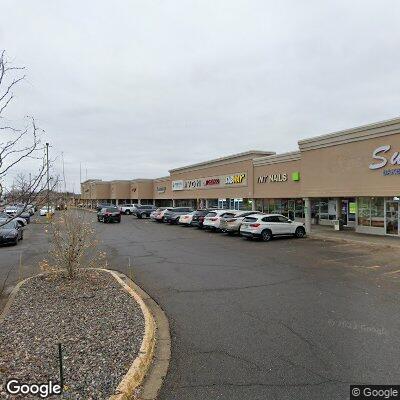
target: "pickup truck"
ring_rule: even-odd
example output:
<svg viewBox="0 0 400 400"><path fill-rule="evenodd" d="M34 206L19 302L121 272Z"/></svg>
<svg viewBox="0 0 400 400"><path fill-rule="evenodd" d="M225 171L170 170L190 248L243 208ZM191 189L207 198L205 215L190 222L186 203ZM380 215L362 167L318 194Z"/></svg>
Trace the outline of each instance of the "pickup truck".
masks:
<svg viewBox="0 0 400 400"><path fill-rule="evenodd" d="M133 214L135 211L135 209L140 205L136 204L124 204L119 207L119 211L120 209L121 213L123 213L127 215Z"/></svg>

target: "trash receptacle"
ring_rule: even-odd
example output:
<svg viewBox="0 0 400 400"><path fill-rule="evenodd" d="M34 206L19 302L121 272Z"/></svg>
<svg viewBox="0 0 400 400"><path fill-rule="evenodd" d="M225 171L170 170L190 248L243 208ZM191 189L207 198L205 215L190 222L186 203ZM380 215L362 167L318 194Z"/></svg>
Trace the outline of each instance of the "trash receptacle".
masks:
<svg viewBox="0 0 400 400"><path fill-rule="evenodd" d="M343 221L338 219L339 220L335 220L333 221L334 229L334 230L338 230L338 231L343 229Z"/></svg>

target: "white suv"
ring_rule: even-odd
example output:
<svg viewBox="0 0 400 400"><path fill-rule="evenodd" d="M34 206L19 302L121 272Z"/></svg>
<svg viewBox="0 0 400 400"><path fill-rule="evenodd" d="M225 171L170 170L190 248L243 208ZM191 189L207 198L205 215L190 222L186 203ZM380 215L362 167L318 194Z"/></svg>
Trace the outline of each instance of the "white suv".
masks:
<svg viewBox="0 0 400 400"><path fill-rule="evenodd" d="M208 213L204 218L203 225L203 229L209 230L216 231L220 230L220 227L221 219L234 217L238 212L237 210L219 209L217 210L213 210Z"/></svg>
<svg viewBox="0 0 400 400"><path fill-rule="evenodd" d="M279 214L261 214L259 215L254 215L248 216L244 219L240 228L240 235L249 238L260 238L264 241L270 241L274 236L293 235L296 237L301 238L307 234L303 223L291 221L291 220Z"/></svg>
<svg viewBox="0 0 400 400"><path fill-rule="evenodd" d="M138 205L139 204L124 204L119 207L118 206L120 212L128 215L133 214L135 210Z"/></svg>

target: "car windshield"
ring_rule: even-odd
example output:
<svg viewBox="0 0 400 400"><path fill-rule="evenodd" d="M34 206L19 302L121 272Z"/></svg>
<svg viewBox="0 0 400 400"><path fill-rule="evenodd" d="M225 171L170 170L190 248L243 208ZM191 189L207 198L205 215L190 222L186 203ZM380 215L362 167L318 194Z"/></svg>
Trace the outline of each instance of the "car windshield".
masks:
<svg viewBox="0 0 400 400"><path fill-rule="evenodd" d="M0 220L0 229L15 229L16 225L16 221L13 220L8 222L3 225L2 225L5 221L6 220L2 220L1 222Z"/></svg>
<svg viewBox="0 0 400 400"><path fill-rule="evenodd" d="M217 213L215 212L211 212L207 214L206 213L206 217L213 217L217 215Z"/></svg>

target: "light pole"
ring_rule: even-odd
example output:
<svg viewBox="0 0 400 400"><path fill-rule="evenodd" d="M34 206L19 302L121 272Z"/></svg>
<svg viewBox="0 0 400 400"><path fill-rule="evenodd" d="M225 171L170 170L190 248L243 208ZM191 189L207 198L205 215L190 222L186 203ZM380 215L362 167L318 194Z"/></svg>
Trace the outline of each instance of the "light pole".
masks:
<svg viewBox="0 0 400 400"><path fill-rule="evenodd" d="M47 176L47 213L48 219L50 216L50 187L49 168L49 143L46 143L46 158Z"/></svg>

